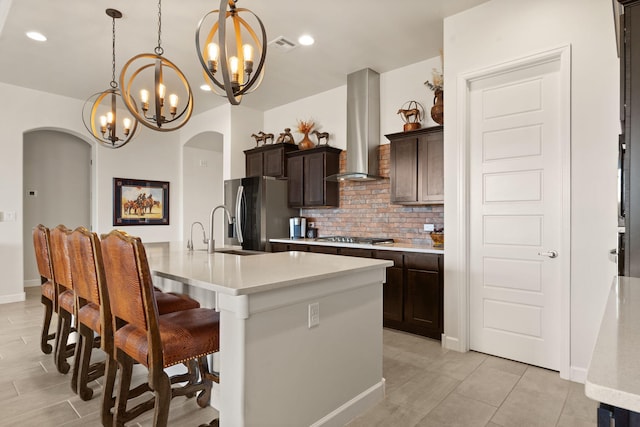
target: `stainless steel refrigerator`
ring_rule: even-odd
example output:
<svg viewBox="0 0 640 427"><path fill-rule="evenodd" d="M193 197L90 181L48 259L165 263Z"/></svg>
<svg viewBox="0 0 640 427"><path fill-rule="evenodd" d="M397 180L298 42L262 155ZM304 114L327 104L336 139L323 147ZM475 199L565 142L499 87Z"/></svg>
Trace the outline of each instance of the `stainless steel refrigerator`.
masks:
<svg viewBox="0 0 640 427"><path fill-rule="evenodd" d="M298 210L289 208L287 204L287 181L268 177L248 177L224 181L224 189L225 205L231 212L238 226L234 228L233 237L225 237L225 245L241 245L243 249L251 250L266 251L270 250L269 239L274 238L286 238L289 234L289 218L299 214Z"/></svg>

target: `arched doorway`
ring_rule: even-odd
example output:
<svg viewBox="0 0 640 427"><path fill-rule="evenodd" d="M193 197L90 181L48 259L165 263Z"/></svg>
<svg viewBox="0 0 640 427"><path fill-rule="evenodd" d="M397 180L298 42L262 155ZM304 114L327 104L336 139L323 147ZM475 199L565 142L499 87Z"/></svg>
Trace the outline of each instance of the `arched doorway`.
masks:
<svg viewBox="0 0 640 427"><path fill-rule="evenodd" d="M52 228L62 223L71 229L81 225L91 229L91 166L92 148L90 144L80 138L65 132L56 130L34 130L23 133L23 221L24 281L27 286L40 284L35 259L32 241L32 228L40 223Z"/></svg>

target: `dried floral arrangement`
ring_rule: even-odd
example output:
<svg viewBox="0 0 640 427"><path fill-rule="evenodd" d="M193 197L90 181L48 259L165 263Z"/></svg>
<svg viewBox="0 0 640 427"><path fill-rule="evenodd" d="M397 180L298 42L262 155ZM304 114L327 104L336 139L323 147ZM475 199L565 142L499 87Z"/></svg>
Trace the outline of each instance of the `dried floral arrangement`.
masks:
<svg viewBox="0 0 640 427"><path fill-rule="evenodd" d="M443 86L444 80L443 75L443 71L440 71L433 67L432 72L432 81L427 80L424 84L432 90L432 91L443 90ZM443 52L444 51L440 50L441 70L445 69L444 68L443 61Z"/></svg>
<svg viewBox="0 0 640 427"><path fill-rule="evenodd" d="M307 119L309 120L298 120L297 123L297 131L304 134L308 133L312 130L315 125L314 121L311 119Z"/></svg>

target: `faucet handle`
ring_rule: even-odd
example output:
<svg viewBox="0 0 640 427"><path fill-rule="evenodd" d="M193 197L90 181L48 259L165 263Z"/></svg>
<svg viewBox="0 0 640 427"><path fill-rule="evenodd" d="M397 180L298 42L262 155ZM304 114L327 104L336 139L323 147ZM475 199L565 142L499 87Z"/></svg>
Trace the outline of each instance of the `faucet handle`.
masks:
<svg viewBox="0 0 640 427"><path fill-rule="evenodd" d="M189 239L187 243L187 248L189 251L193 251L193 242Z"/></svg>

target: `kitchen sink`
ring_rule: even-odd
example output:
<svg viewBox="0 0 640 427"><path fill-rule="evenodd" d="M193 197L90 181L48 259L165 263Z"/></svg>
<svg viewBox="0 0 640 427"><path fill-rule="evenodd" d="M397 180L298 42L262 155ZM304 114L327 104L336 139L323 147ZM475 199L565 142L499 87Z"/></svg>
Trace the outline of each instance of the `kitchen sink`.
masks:
<svg viewBox="0 0 640 427"><path fill-rule="evenodd" d="M264 254L265 252L256 251L239 249L216 249L215 252L218 253L237 255L241 256L256 255Z"/></svg>

